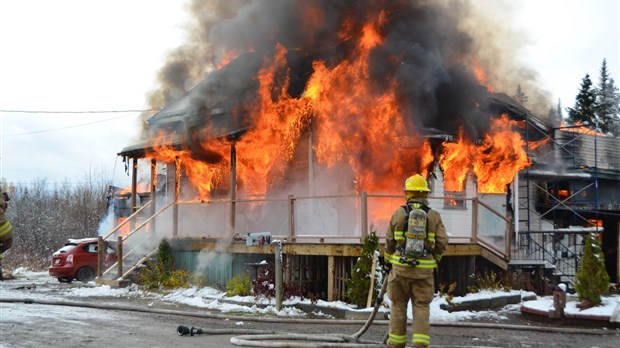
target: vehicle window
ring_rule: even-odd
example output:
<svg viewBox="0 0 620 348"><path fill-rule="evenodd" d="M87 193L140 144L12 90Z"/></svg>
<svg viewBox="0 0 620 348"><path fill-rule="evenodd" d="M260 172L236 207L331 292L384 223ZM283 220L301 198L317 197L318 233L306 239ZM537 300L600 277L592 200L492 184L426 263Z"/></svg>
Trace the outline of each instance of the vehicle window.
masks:
<svg viewBox="0 0 620 348"><path fill-rule="evenodd" d="M97 253L97 244L95 243L90 243L92 244L87 244L83 250L89 253Z"/></svg>
<svg viewBox="0 0 620 348"><path fill-rule="evenodd" d="M106 252L108 254L114 254L117 252L114 249L108 246Z"/></svg>
<svg viewBox="0 0 620 348"><path fill-rule="evenodd" d="M63 253L67 253L72 250L76 248L76 245L74 244L68 244L59 249L58 252Z"/></svg>

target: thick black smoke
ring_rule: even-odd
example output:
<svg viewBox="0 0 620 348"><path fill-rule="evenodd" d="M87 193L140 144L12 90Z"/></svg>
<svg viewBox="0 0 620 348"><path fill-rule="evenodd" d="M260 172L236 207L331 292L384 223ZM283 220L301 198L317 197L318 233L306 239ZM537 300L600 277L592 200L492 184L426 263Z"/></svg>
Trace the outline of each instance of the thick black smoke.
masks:
<svg viewBox="0 0 620 348"><path fill-rule="evenodd" d="M351 42L355 42L364 24L370 21L381 22L381 34L386 41L372 51L370 78L378 93L387 88L394 88L390 81L397 80L397 94L403 113L412 129L435 129L455 135L462 126L471 139L479 138L487 130L489 113L485 108L488 90L478 82L474 69L474 62L487 71L488 83L501 87L509 86L515 90L518 82L506 81L514 75L501 72L507 64L495 64L490 58L504 59L510 55L500 43L512 41L509 37L496 38L489 35L493 30L472 30L483 28L492 28L496 23L485 22L482 16L475 26L471 26L472 18L478 18L478 11L469 1L413 0L297 0L193 0L190 7L193 20L188 27L190 41L172 54L160 75L162 86L151 98L154 107L163 107L199 82L204 81L198 102L207 109L212 105L243 102L252 97L252 89L256 87L255 76L264 57L271 55L278 44L286 47L291 68L291 95L299 93L311 72L311 64L314 59L320 59L332 66L353 54ZM238 53L251 52L248 56L257 56L261 59L241 57L234 66L214 71L230 52ZM349 33L350 37L343 37L342 32Z"/></svg>

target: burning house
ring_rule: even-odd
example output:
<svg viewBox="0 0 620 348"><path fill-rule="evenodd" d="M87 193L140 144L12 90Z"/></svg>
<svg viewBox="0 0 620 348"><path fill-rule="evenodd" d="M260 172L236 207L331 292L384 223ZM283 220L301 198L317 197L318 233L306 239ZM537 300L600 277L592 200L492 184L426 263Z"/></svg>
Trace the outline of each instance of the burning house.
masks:
<svg viewBox="0 0 620 348"><path fill-rule="evenodd" d="M495 92L496 87L516 86L510 74L502 72L489 30L480 42L481 26L471 27L467 15L476 16L467 3L391 1L255 1L244 3L212 2L207 13L206 4L197 0L192 8L197 14L197 33L208 47L198 47L164 69L163 108L147 118L142 140L121 150L133 178L131 204L134 213L121 223L132 227L124 240L145 255L156 248L155 242L165 237L171 241L177 265L206 275L212 283L224 284L229 278L262 260L273 259L274 246L253 240L281 240L287 260L285 280L330 300L342 298L364 238L374 232L382 242L391 213L405 202L402 192L404 180L414 172L427 176L432 187L430 206L441 213L451 240L438 277L443 284L456 281L461 292L467 289L468 275L490 269L509 269L515 253L523 256L518 268L546 267L548 232L560 228L537 204L546 197L540 191L555 189L547 198L563 199L560 193L571 180L571 171L549 171L550 166L567 162L565 157L542 156L540 152L568 146L572 133L551 127L507 95ZM138 204L137 179L140 167L150 169L150 198L145 205ZM617 154L609 153L612 165L605 179L618 192ZM530 260L540 249L543 254L541 266ZM551 224L546 228L534 229L535 222ZM605 204L619 201L610 193ZM191 80L199 81L185 91L185 86ZM118 234L121 224L105 237ZM578 186L566 194L574 198Z"/></svg>

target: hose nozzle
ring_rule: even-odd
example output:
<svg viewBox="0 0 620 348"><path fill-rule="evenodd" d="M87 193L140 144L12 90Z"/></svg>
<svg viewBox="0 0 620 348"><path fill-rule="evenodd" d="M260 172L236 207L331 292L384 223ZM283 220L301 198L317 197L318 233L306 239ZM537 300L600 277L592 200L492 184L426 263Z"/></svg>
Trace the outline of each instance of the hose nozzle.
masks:
<svg viewBox="0 0 620 348"><path fill-rule="evenodd" d="M181 336L189 335L192 336L204 333L203 332L203 330L198 328L192 327L182 326L182 325L177 327L177 333L180 337Z"/></svg>

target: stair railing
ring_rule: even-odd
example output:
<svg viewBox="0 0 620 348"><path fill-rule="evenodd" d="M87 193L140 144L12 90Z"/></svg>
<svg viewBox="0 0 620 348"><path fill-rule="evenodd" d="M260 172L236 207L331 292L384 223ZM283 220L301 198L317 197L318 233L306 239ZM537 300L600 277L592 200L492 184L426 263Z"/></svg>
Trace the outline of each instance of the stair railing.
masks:
<svg viewBox="0 0 620 348"><path fill-rule="evenodd" d="M144 227L162 213L175 204L173 201L167 204L154 214L141 223L126 235L118 239L124 246L131 237L136 238L138 231L142 230L147 231ZM133 254L137 252L137 247L134 247L127 252L122 254L118 261L105 270L102 274L104 276L111 273L115 268L120 269L125 261ZM128 271L123 273L122 278L125 278L138 267L151 257L158 250L155 248L133 265ZM136 217L138 213L150 203L150 201L142 207L105 236L108 237L118 230L125 223L131 219ZM119 268L119 261L121 265ZM102 251L98 251L99 254Z"/></svg>

